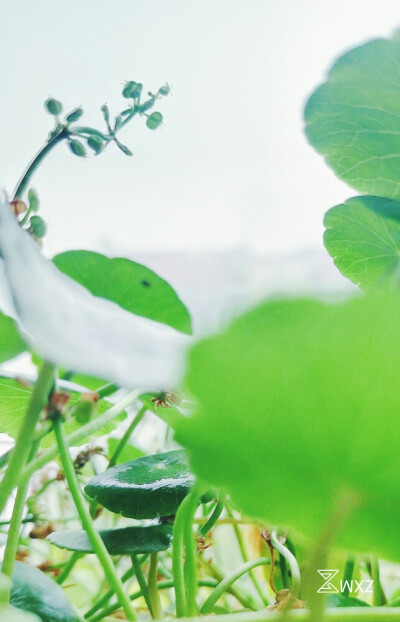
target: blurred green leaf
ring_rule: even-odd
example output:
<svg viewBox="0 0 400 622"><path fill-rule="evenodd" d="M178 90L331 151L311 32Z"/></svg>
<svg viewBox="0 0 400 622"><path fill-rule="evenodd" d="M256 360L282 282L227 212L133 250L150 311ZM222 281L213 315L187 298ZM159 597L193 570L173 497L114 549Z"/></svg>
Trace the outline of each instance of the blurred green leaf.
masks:
<svg viewBox="0 0 400 622"><path fill-rule="evenodd" d="M188 492L193 483L194 479L188 467L186 453L180 450L143 457L115 466L96 476L90 480L85 489L86 493L112 512L136 519L156 518L175 514L180 504Z"/></svg>
<svg viewBox="0 0 400 622"><path fill-rule="evenodd" d="M20 429L31 395L31 388L8 378L0 378L0 433L4 433L14 438L16 438ZM126 418L126 412L122 412L121 415L97 431L92 437L95 437L107 434L116 428L120 422ZM81 423L75 419L68 419L65 424L66 433L69 434L81 427ZM112 403L105 400L100 400L97 404L97 413L102 414L112 406ZM54 434L52 433L44 437L41 443L42 448L53 446L55 442ZM68 407L76 404L80 399L80 394L72 392Z"/></svg>
<svg viewBox="0 0 400 622"><path fill-rule="evenodd" d="M27 350L27 346L19 333L16 322L10 317L0 312L0 364L15 357Z"/></svg>
<svg viewBox="0 0 400 622"><path fill-rule="evenodd" d="M367 196L351 198L343 204L334 207L326 213L324 221L326 229L324 236L324 242L329 254L333 257L335 264L343 274L355 283L366 289L376 286L390 285L398 288L400 283L400 203L379 197Z"/></svg>
<svg viewBox="0 0 400 622"><path fill-rule="evenodd" d="M118 457L116 464L119 464L133 460L145 456L144 452L137 448L127 443ZM114 438L109 438L107 442L108 446L108 456L111 457L119 445L120 439Z"/></svg>
<svg viewBox="0 0 400 622"><path fill-rule="evenodd" d="M331 608L344 607L371 607L368 603L355 597L350 597L343 594L337 593L339 594L328 594L326 603L328 608L333 607Z"/></svg>
<svg viewBox="0 0 400 622"><path fill-rule="evenodd" d="M164 523L166 524L138 526L112 529L103 529L98 532L102 539L108 551L112 555L125 555L148 554L166 550L171 546L172 538L172 524ZM56 531L47 538L51 543L60 548L86 553L93 553L94 551L89 539L85 531L71 531Z"/></svg>
<svg viewBox="0 0 400 622"><path fill-rule="evenodd" d="M329 518L342 495L360 505L351 513L338 542L352 550L369 551L399 559L400 553L397 524L393 519L400 511L399 455L400 427L398 422L400 350L400 298L394 297L362 297L342 304L328 305L312 300L285 300L266 303L240 317L220 336L209 338L195 345L190 354L187 384L198 404L194 415L179 421L176 440L190 452L192 471L209 485L227 490L243 512L270 525L288 526L315 537Z"/></svg>
<svg viewBox="0 0 400 622"><path fill-rule="evenodd" d="M89 290L93 295L108 299L118 304L123 308L133 313L168 325L187 334L191 334L191 319L187 309L171 286L154 272L142 265L125 258L109 258L97 252L83 251L68 251L55 256L53 260L56 266Z"/></svg>
<svg viewBox="0 0 400 622"><path fill-rule="evenodd" d="M400 85L400 38L394 38L390 40L375 40L351 50L338 59L329 73L328 80L313 93L308 102L305 110L306 132L309 141L318 152L325 157L327 163L341 179L359 191L392 199L400 199L399 167L400 163L400 101L399 97Z"/></svg>
<svg viewBox="0 0 400 622"><path fill-rule="evenodd" d="M16 561L14 567L10 604L19 609L38 615L43 622L78 622L79 618L64 592L60 586L35 567L27 564Z"/></svg>

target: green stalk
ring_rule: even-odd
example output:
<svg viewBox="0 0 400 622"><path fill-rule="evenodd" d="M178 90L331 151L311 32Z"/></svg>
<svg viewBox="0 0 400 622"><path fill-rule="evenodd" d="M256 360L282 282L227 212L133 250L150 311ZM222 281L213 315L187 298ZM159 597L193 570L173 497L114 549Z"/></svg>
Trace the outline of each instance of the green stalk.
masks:
<svg viewBox="0 0 400 622"><path fill-rule="evenodd" d="M110 599L113 595L113 590L109 589L101 598L97 597L95 599L95 604L85 613L84 618L89 618L94 615L97 611L107 604ZM124 583L135 575L135 568L131 567L123 574L121 578L121 582Z"/></svg>
<svg viewBox="0 0 400 622"><path fill-rule="evenodd" d="M39 419L40 414L46 403L54 381L54 377L55 367L52 363L44 362L41 368L37 381L33 390L27 410L23 421L4 476L0 483L0 514L3 512L9 496L18 482L21 486L28 480L30 476L24 478L21 472L26 462L27 453L32 445L34 437L36 425ZM32 466L35 461L33 461L28 465L28 469Z"/></svg>
<svg viewBox="0 0 400 622"><path fill-rule="evenodd" d="M41 163L51 150L60 142L68 137L69 132L66 128L62 128L59 133L52 137L36 155L28 166L26 170L18 183L14 193L13 200L22 199L23 196L28 186L33 175Z"/></svg>
<svg viewBox="0 0 400 622"><path fill-rule="evenodd" d="M71 434L67 436L66 441L69 446L79 446L86 441L89 437L95 433L101 428L121 414L138 396L139 392L136 390L130 393L100 416L97 417ZM57 447L55 446L42 453L38 458L34 460L25 468L21 474L20 481L24 481L30 478L33 473L44 466L49 462L57 457L58 453ZM1 492L1 484L0 489Z"/></svg>
<svg viewBox="0 0 400 622"><path fill-rule="evenodd" d="M176 616L177 618L185 616L186 612L186 604L185 585L183 563L183 555L184 551L183 540L183 533L186 514L187 496L180 505L176 514L173 527L173 538L172 561L173 580L175 592L175 598Z"/></svg>
<svg viewBox="0 0 400 622"><path fill-rule="evenodd" d="M206 522L199 529L199 534L204 538L215 525L221 514L224 508L224 498L220 498L217 503L212 513Z"/></svg>
<svg viewBox="0 0 400 622"><path fill-rule="evenodd" d="M153 618L155 617L154 614L153 605L151 600L147 583L142 571L140 563L136 554L131 556L132 563L138 583L150 613Z"/></svg>
<svg viewBox="0 0 400 622"><path fill-rule="evenodd" d="M116 572L113 562L105 546L103 541L94 527L90 513L80 489L78 480L69 451L63 423L60 418L54 421L54 429L61 460L65 475L72 497L83 527L103 568L105 574L110 584L114 589L120 603L124 610L127 619L133 621L137 622L137 617L131 607L129 598L126 594L122 583Z"/></svg>
<svg viewBox="0 0 400 622"><path fill-rule="evenodd" d="M229 575L222 580L209 596L199 611L203 615L210 613L215 604L222 595L234 582L254 568L261 565L269 565L270 561L268 558L258 558L258 559L245 563Z"/></svg>
<svg viewBox="0 0 400 622"><path fill-rule="evenodd" d="M26 481L18 487L9 529L7 535L7 541L1 570L3 574L11 580L12 578L15 560L18 548L23 514L29 485L29 481ZM39 442L34 442L30 453L29 460L33 458L37 451L39 446ZM7 596L9 601L10 592Z"/></svg>
<svg viewBox="0 0 400 622"><path fill-rule="evenodd" d="M187 607L186 614L189 618L197 615L197 605L196 601L197 591L197 541L194 534L192 525L195 513L199 504L202 493L202 488L196 483L188 495L183 528L183 540L185 548L186 556L184 568L184 576L186 587L186 603Z"/></svg>
<svg viewBox="0 0 400 622"><path fill-rule="evenodd" d="M272 545L286 560L290 568L291 572L291 586L290 590L291 594L291 598L290 600L294 601L299 598L301 583L300 570L296 559L292 552L286 547L278 540L276 532L272 531L270 535L270 540Z"/></svg>
<svg viewBox="0 0 400 622"><path fill-rule="evenodd" d="M373 581L373 607L379 607L386 604L386 600L385 595L384 595L380 579L379 562L375 556L371 556L370 561L371 574L371 578Z"/></svg>
<svg viewBox="0 0 400 622"><path fill-rule="evenodd" d="M90 622L97 622L104 619L104 617L109 615L115 612L119 608L119 604L113 604L108 607L94 617L89 618ZM162 581L157 584L157 589L160 590L168 589L174 587L174 583L173 580L165 580L167 581ZM198 587L207 587L214 588L217 584L217 582L213 580L198 580ZM144 596L143 591L138 591L131 595L130 598L131 601L136 600ZM86 614L84 618L88 618L88 614Z"/></svg>
<svg viewBox="0 0 400 622"><path fill-rule="evenodd" d="M352 555L347 558L344 568L343 577L343 585L346 587L342 590L342 594L347 597L349 596L349 585L352 580L355 564L355 559Z"/></svg>
<svg viewBox="0 0 400 622"><path fill-rule="evenodd" d="M61 586L68 577L76 564L82 556L82 553L78 552L73 552L68 560L65 564L62 571L56 579L56 582Z"/></svg>
<svg viewBox="0 0 400 622"><path fill-rule="evenodd" d="M249 561L245 545L243 539L242 533L239 526L237 524L233 524L233 528L239 548L242 558L245 563ZM250 570L249 576L260 599L264 606L268 604L268 601L265 596L254 573ZM229 517L233 518L232 511L228 507L227 512Z"/></svg>
<svg viewBox="0 0 400 622"><path fill-rule="evenodd" d="M142 420L147 411L147 406L142 406L133 419L129 426L120 440L108 464L108 468L111 468L116 465L118 459L123 450L130 438L133 432L138 425Z"/></svg>
<svg viewBox="0 0 400 622"><path fill-rule="evenodd" d="M250 594L246 593L246 594L243 593L233 585L232 585L227 589L227 593L231 594L242 606L244 608L256 611L260 610L258 604L254 602L253 598ZM224 578L224 576L218 567L216 567L214 563L210 563L205 561L201 556L199 560L203 568L203 570L216 580L218 585Z"/></svg>
<svg viewBox="0 0 400 622"><path fill-rule="evenodd" d="M98 390L93 392L97 393L99 399L102 399L111 395L118 391L120 388L118 384L113 382L112 383L108 383L99 388Z"/></svg>
<svg viewBox="0 0 400 622"><path fill-rule="evenodd" d="M153 618L156 620L161 620L164 618L162 606L157 584L158 564L158 553L157 552L150 554L150 563L148 575L148 592L150 600L153 613Z"/></svg>

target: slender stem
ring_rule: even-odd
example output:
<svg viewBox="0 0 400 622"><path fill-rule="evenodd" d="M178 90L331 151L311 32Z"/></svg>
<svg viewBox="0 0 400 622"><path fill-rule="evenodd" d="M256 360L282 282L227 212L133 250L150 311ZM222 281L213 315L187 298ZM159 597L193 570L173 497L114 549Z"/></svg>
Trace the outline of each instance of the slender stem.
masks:
<svg viewBox="0 0 400 622"><path fill-rule="evenodd" d="M179 507L175 517L173 528L172 568L175 593L175 597L176 617L183 617L186 613L186 604L185 585L183 563L183 554L184 550L183 541L183 534L186 512L187 496Z"/></svg>
<svg viewBox="0 0 400 622"><path fill-rule="evenodd" d="M78 446L84 442L92 435L118 416L138 397L139 392L136 390L124 397L121 401L114 405L102 415L97 417L68 436L66 439L68 446ZM49 462L57 457L58 453L57 447L54 446L42 454L28 465L21 474L20 480L24 481L26 478L30 478L33 473L44 466Z"/></svg>
<svg viewBox="0 0 400 622"><path fill-rule="evenodd" d="M49 152L60 142L68 137L69 132L66 128L62 128L59 133L52 137L36 155L28 166L16 187L13 199L22 198L30 182L32 176Z"/></svg>
<svg viewBox="0 0 400 622"><path fill-rule="evenodd" d="M7 541L2 564L2 573L8 577L11 581L12 578L15 560L18 548L21 526L29 484L28 480L19 486L18 488L9 529L7 536ZM30 453L29 460L31 460L38 450L39 442L34 442ZM9 592L8 597L11 596Z"/></svg>
<svg viewBox="0 0 400 622"><path fill-rule="evenodd" d="M120 389L119 385L116 383L106 383L108 384L104 385L94 392L97 393L99 399L102 399L110 395L111 395Z"/></svg>
<svg viewBox="0 0 400 622"><path fill-rule="evenodd" d="M343 584L344 588L342 591L343 596L349 597L350 587L350 583L352 580L355 564L355 559L352 555L347 558L344 568L343 577Z"/></svg>
<svg viewBox="0 0 400 622"><path fill-rule="evenodd" d="M271 561L267 558L259 558L249 562L247 562L241 566L232 573L222 580L209 596L201 608L200 613L204 615L210 612L223 593L226 592L229 587L242 576L254 568L261 565L268 565Z"/></svg>
<svg viewBox="0 0 400 622"><path fill-rule="evenodd" d="M42 410L46 403L54 381L54 376L55 366L49 362L44 362L40 371L39 376L32 393L25 416L20 429L16 443L12 451L8 466L0 485L0 514L3 512L9 496L18 482L21 486L29 478L23 478L21 472L26 462L27 452L33 443L35 428ZM35 461L32 461L27 468L31 467Z"/></svg>
<svg viewBox="0 0 400 622"><path fill-rule="evenodd" d="M85 613L84 618L89 618L94 615L97 611L107 604L110 599L113 595L114 591L111 587L101 598L96 596L95 600L95 604ZM121 578L121 582L124 583L132 577L135 576L135 568L131 567L123 574ZM141 561L138 563L142 563Z"/></svg>
<svg viewBox="0 0 400 622"><path fill-rule="evenodd" d="M62 571L56 579L56 582L61 586L68 577L78 561L82 557L82 553L78 552L73 552L64 566Z"/></svg>
<svg viewBox="0 0 400 622"><path fill-rule="evenodd" d="M92 520L89 510L84 500L70 454L63 424L60 418L54 421L54 427L58 448L66 479L76 508L82 524L83 529L85 530L103 568L105 575L115 591L119 601L124 610L127 620L136 621L137 617L131 607L129 598L125 592L123 585L116 572L114 565L101 537L95 529Z"/></svg>
<svg viewBox="0 0 400 622"><path fill-rule="evenodd" d="M147 406L142 406L133 419L129 426L120 440L108 464L108 468L111 468L116 465L119 457L130 438L133 432L138 425L142 420L147 411Z"/></svg>
<svg viewBox="0 0 400 622"><path fill-rule="evenodd" d="M386 600L382 587L380 579L379 562L375 556L371 556L370 559L371 574L371 578L373 581L373 607L379 607L385 604Z"/></svg>
<svg viewBox="0 0 400 622"><path fill-rule="evenodd" d="M215 525L219 518L224 508L224 498L220 498L217 503L212 513L208 519L199 529L199 534L204 538Z"/></svg>
<svg viewBox="0 0 400 622"><path fill-rule="evenodd" d="M298 563L295 557L292 552L279 541L276 532L272 531L270 535L270 539L271 543L276 550L285 558L289 565L291 572L291 593L293 600L297 599L300 593L301 582L300 571Z"/></svg>
<svg viewBox="0 0 400 622"><path fill-rule="evenodd" d="M233 528L240 551L243 561L245 562L249 561L246 549L240 528L237 524L233 524ZM252 571L250 571L249 576L259 597L264 605L268 604L267 600L256 577ZM230 508L228 508L227 511L229 517L233 518L232 512ZM271 565L271 573L273 573L273 568Z"/></svg>
<svg viewBox="0 0 400 622"><path fill-rule="evenodd" d="M147 583L142 571L140 562L139 561L137 555L132 555L131 558L133 567L135 571L136 578L150 613L153 618L155 617L154 614L153 605L150 597Z"/></svg>
<svg viewBox="0 0 400 622"><path fill-rule="evenodd" d="M259 610L258 604L254 602L253 598L249 593L243 594L236 586L232 585L225 591L230 594L241 604L243 608L255 611ZM199 561L202 566L204 571L206 572L217 581L217 585L225 578L220 569L216 568L215 563L206 562L200 555Z"/></svg>
<svg viewBox="0 0 400 622"><path fill-rule="evenodd" d="M184 576L186 587L186 600L187 608L186 615L193 618L197 613L197 605L196 601L197 591L197 541L194 534L192 526L194 516L200 501L201 496L203 492L202 488L199 484L195 484L188 496L183 528L183 539L185 547L186 556L184 568Z"/></svg>
<svg viewBox="0 0 400 622"><path fill-rule="evenodd" d="M155 552L150 555L150 563L148 575L148 592L153 612L153 616L155 620L162 620L164 617L161 602L160 596L158 590L157 582L158 568L158 553Z"/></svg>
<svg viewBox="0 0 400 622"><path fill-rule="evenodd" d="M117 604L113 604L108 607L101 612L97 615L93 617L89 618L90 622L97 622L110 614L114 613L120 606ZM216 587L217 583L216 581L207 579L203 579L198 581L198 587L207 587L212 588ZM166 581L162 581L157 584L157 589L160 590L168 589L174 587L174 580L167 580ZM129 596L131 601L136 600L144 596L142 592L143 591L139 591ZM85 618L90 617L86 613Z"/></svg>

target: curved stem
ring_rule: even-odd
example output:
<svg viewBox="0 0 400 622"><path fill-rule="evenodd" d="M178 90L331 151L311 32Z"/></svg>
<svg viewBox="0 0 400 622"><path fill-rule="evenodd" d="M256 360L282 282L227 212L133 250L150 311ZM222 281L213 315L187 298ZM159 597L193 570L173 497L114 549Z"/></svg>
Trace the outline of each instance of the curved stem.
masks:
<svg viewBox="0 0 400 622"><path fill-rule="evenodd" d="M179 507L175 517L173 528L172 570L175 595L176 618L183 617L186 613L186 605L185 586L183 566L183 554L184 550L183 541L183 531L186 512L187 496Z"/></svg>
<svg viewBox="0 0 400 622"><path fill-rule="evenodd" d="M123 450L130 438L133 432L138 425L142 420L147 411L147 406L142 406L135 416L122 437L119 442L110 460L107 468L111 468L116 465L118 459Z"/></svg>
<svg viewBox="0 0 400 622"><path fill-rule="evenodd" d="M26 462L27 452L33 443L35 428L42 410L46 403L54 381L54 376L55 366L51 363L44 362L40 371L38 379L33 390L27 410L19 432L17 440L10 457L7 469L0 484L0 514L3 512L9 496L18 482L21 486L28 478L23 478L21 472ZM28 468L32 466L35 461L33 461L29 464Z"/></svg>
<svg viewBox="0 0 400 622"><path fill-rule="evenodd" d="M269 565L271 561L267 558L258 558L258 559L245 563L228 576L222 580L209 596L201 608L200 613L204 615L210 612L215 604L223 593L236 581L242 576L254 568L261 565Z"/></svg>
<svg viewBox="0 0 400 622"><path fill-rule="evenodd" d="M141 569L141 565L138 559L137 555L132 555L131 558L133 567L135 571L135 575L142 593L145 600L150 613L153 618L154 616L152 604L149 593L148 586L146 582L145 578Z"/></svg>
<svg viewBox="0 0 400 622"><path fill-rule="evenodd" d="M196 601L197 591L197 566L196 562L197 546L197 542L192 527L194 516L200 501L203 490L199 484L195 484L187 498L187 502L183 528L183 539L185 547L186 555L184 570L184 575L186 587L186 600L187 608L186 615L193 618L197 613L197 605Z"/></svg>
<svg viewBox="0 0 400 622"><path fill-rule="evenodd" d="M154 619L157 620L162 620L164 616L163 617L163 612L157 584L158 564L158 553L152 553L150 556L150 564L148 576L148 592Z"/></svg>
<svg viewBox="0 0 400 622"><path fill-rule="evenodd" d="M123 585L116 572L114 565L101 537L95 529L90 514L89 510L84 500L70 454L63 424L59 417L54 423L54 429L61 460L63 467L67 483L84 530L85 530L92 545L103 568L105 575L115 591L119 601L124 610L127 619L136 622L137 617L131 607L129 598L125 592Z"/></svg>
<svg viewBox="0 0 400 622"><path fill-rule="evenodd" d="M224 508L224 498L220 498L217 503L212 513L208 519L199 529L199 534L204 538L215 525L221 514Z"/></svg>
<svg viewBox="0 0 400 622"><path fill-rule="evenodd" d="M18 183L14 193L13 200L22 199L22 198L33 175L41 163L51 150L60 142L68 137L69 132L66 128L62 128L59 133L52 137L36 155L28 166L26 170Z"/></svg>
<svg viewBox="0 0 400 622"><path fill-rule="evenodd" d="M276 531L272 531L270 535L270 539L271 543L276 550L284 557L289 565L291 572L291 590L292 600L299 598L301 583L300 570L296 559L292 552L279 541L277 537Z"/></svg>
<svg viewBox="0 0 400 622"><path fill-rule="evenodd" d="M67 579L76 564L82 556L82 553L78 552L73 552L68 560L65 564L61 572L57 578L56 577L56 581L60 586Z"/></svg>

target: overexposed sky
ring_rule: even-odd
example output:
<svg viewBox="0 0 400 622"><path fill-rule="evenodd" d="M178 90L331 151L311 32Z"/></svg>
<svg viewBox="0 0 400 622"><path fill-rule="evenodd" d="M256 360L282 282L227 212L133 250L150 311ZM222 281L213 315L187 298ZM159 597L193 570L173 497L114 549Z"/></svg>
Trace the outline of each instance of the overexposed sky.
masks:
<svg viewBox="0 0 400 622"><path fill-rule="evenodd" d="M135 119L120 137L134 152L134 158L127 158L111 145L104 155L82 161L61 145L49 158L33 181L42 201L42 214L50 225L45 250L49 254L70 248L87 248L132 256L141 251L246 247L265 253L321 245L323 212L354 193L337 179L308 145L303 134L302 111L306 97L323 78L335 58L345 50L373 37L388 36L400 26L400 1L391 0L113 0L0 0L2 32L0 39L0 183L11 192L18 177L51 128L53 122L43 109L43 101L50 95L60 99L68 110L81 104L85 110L84 122L102 128L100 106L106 101L115 114L124 106L120 92L125 78L143 82L145 90L154 90L166 82L173 86L173 95L159 103L166 122L162 130L147 131L143 119Z"/></svg>

